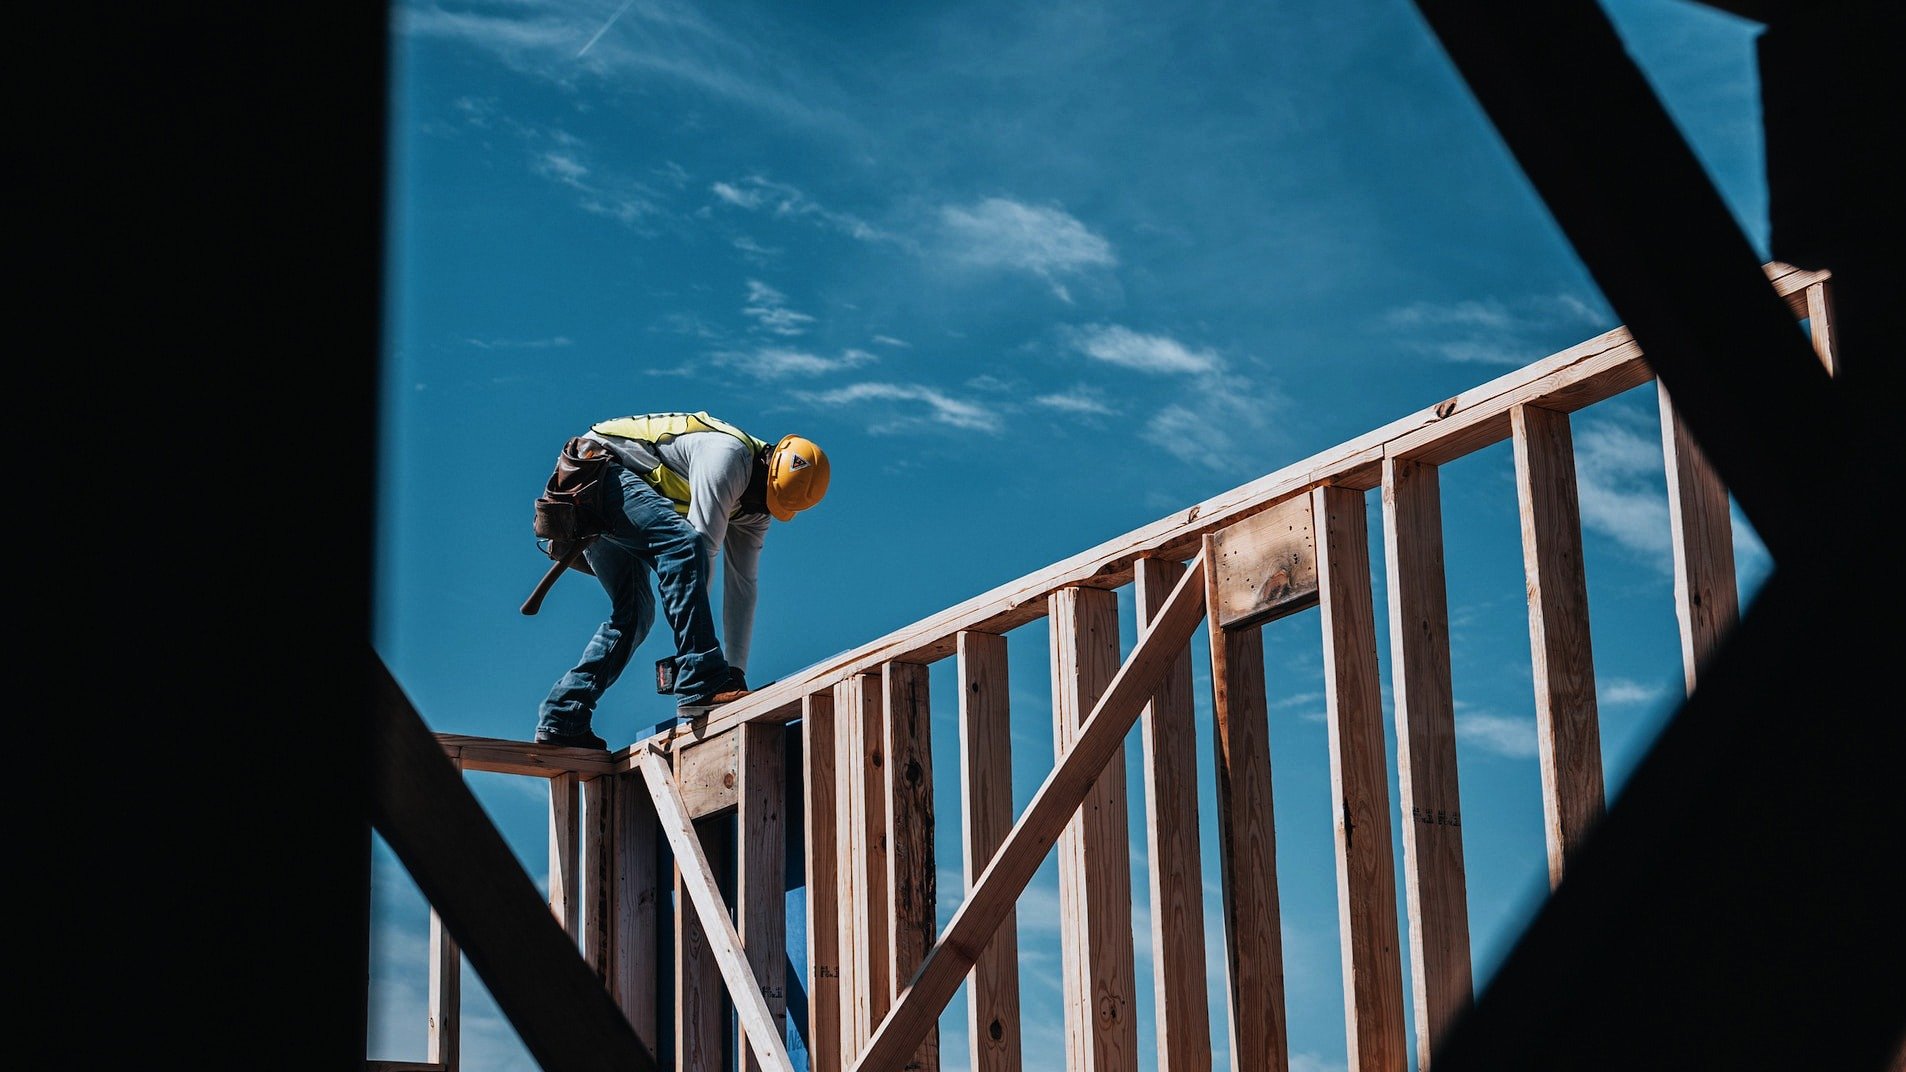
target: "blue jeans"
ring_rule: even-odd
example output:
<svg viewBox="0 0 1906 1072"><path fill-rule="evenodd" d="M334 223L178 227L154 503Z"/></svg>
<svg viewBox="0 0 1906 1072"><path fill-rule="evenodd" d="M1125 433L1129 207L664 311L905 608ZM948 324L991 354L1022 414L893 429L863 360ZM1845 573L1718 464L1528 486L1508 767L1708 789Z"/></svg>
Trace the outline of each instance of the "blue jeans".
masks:
<svg viewBox="0 0 1906 1072"><path fill-rule="evenodd" d="M651 576L660 592L662 613L675 637L676 693L687 698L713 694L728 668L716 631L708 595L709 559L699 534L667 499L631 470L617 465L612 471L621 485L621 500L605 505L611 528L584 550L584 557L610 598L611 612L589 641L578 663L560 677L540 706L538 729L569 735L589 732L592 713L605 692L618 679L653 623L656 609Z"/></svg>

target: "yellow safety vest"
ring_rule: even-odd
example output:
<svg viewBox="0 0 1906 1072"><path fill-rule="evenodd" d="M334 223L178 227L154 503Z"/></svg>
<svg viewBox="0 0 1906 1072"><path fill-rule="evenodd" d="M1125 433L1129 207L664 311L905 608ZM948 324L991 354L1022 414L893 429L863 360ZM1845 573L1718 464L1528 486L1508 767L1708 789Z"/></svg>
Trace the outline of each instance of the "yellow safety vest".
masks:
<svg viewBox="0 0 1906 1072"><path fill-rule="evenodd" d="M692 490L686 477L660 463L660 453L654 447L689 432L722 432L734 436L749 448L751 458L769 445L728 423L712 417L703 410L695 413L669 412L622 417L596 423L591 429L593 433L630 439L649 444L658 461L651 471L636 471L659 492L673 502L678 513L687 514Z"/></svg>

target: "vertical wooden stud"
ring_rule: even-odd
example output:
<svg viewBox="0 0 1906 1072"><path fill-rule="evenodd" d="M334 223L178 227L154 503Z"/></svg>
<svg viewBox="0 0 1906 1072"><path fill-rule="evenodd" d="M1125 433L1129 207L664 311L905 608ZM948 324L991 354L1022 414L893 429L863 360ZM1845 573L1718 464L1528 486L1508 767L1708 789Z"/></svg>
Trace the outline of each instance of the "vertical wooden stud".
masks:
<svg viewBox="0 0 1906 1072"><path fill-rule="evenodd" d="M1230 1048L1233 1069L1287 1072L1289 1067L1266 687L1261 626L1222 629L1217 613L1207 615L1213 694L1214 741L1222 895L1226 923ZM1206 570L1207 605L1219 606L1216 571ZM1213 536L1203 537L1205 562L1218 560Z"/></svg>
<svg viewBox="0 0 1906 1072"><path fill-rule="evenodd" d="M1473 993L1448 630L1448 618L1438 469L1432 465L1385 457L1382 474L1389 622L1400 793L1406 808L1403 829L1410 965L1418 1072L1429 1070L1431 1055Z"/></svg>
<svg viewBox="0 0 1906 1072"><path fill-rule="evenodd" d="M1190 649L1188 643L1164 676L1141 717L1154 975L1154 1020L1160 1072L1210 1072L1212 1055L1205 957L1202 866L1198 829L1196 741ZM1147 558L1136 562L1134 583L1136 610L1141 634L1186 571L1178 562Z"/></svg>
<svg viewBox="0 0 1906 1072"><path fill-rule="evenodd" d="M961 793L965 835L961 862L968 893L1013 826L1010 696L1006 638L996 634L962 631L957 636L960 736L962 744ZM1016 919L1009 909L991 940L975 961L968 996L968 1033L972 1072L1021 1072L1022 1056Z"/></svg>
<svg viewBox="0 0 1906 1072"><path fill-rule="evenodd" d="M1838 376L1840 371L1837 353L1837 342L1834 327L1834 310L1830 282L1818 282L1807 287L1806 294L1810 337L1814 350L1831 376Z"/></svg>
<svg viewBox="0 0 1906 1072"><path fill-rule="evenodd" d="M1335 831L1338 898L1344 976L1349 1067L1357 1072L1400 1072L1409 1066L1403 1015L1395 880L1365 499L1361 491L1326 486L1313 490L1313 514L1319 521L1318 561L1332 789L1336 804Z"/></svg>
<svg viewBox="0 0 1906 1072"><path fill-rule="evenodd" d="M1111 759L1060 838L1058 852L1068 1069L1074 1072L1124 1072L1137 1066L1129 844L1123 745ZM1049 598L1056 756L1069 752L1079 728L1121 666L1116 594L1106 590L1072 587L1056 590Z"/></svg>
<svg viewBox="0 0 1906 1072"><path fill-rule="evenodd" d="M843 882L839 863L834 693L824 692L803 696L801 719L806 859L806 926L808 969L807 978L809 1027L807 1046L810 1072L840 1072L842 1067L841 1038L841 968L840 893Z"/></svg>
<svg viewBox="0 0 1906 1072"><path fill-rule="evenodd" d="M1699 671L1739 619L1738 595L1728 492L1671 402L1665 386L1657 382L1672 542L1675 602L1687 693L1694 691Z"/></svg>
<svg viewBox="0 0 1906 1072"><path fill-rule="evenodd" d="M910 980L937 938L936 895L937 874L935 857L929 671L925 664L892 662L883 667L884 791L888 816L888 979L893 995ZM939 1072L939 1038L937 1026L929 1031L907 1067L922 1072Z"/></svg>
<svg viewBox="0 0 1906 1072"><path fill-rule="evenodd" d="M578 933L578 940L585 960L608 987L612 968L610 952L610 923L614 876L610 845L615 788L615 779L597 775L582 783L583 813L580 829L582 844L582 882L580 903L583 910Z"/></svg>
<svg viewBox="0 0 1906 1072"><path fill-rule="evenodd" d="M1560 884L1567 858L1573 855L1603 811L1604 789L1577 487L1568 414L1527 405L1512 407L1511 418L1528 598L1539 749L1551 885Z"/></svg>
<svg viewBox="0 0 1906 1072"><path fill-rule="evenodd" d="M852 937L851 978L844 970L842 1000L848 1026L843 1032L843 1054L847 1059L858 1055L887 1011L893 994L890 970L887 878L888 820L885 795L883 706L878 673L853 676L835 686L836 735L840 744L838 770L846 789L847 874L842 893L844 944Z"/></svg>
<svg viewBox="0 0 1906 1072"><path fill-rule="evenodd" d="M550 801L548 838L550 855L549 860L548 896L552 912L572 940L578 938L580 931L579 907L580 855L578 836L579 814L581 810L580 785L577 774L563 771L549 778Z"/></svg>
<svg viewBox="0 0 1906 1072"><path fill-rule="evenodd" d="M657 819L649 795L634 781L636 774L612 775L616 780L611 838L614 846L614 914L612 922L612 993L639 1038L653 1056L659 1053L658 1013L659 997L657 972L659 883Z"/></svg>
<svg viewBox="0 0 1906 1072"><path fill-rule="evenodd" d="M709 937L691 901L691 892L685 884L680 859L673 869L675 969L673 1036L676 1072L725 1072L726 1005L719 964L709 946Z"/></svg>
<svg viewBox="0 0 1906 1072"><path fill-rule="evenodd" d="M787 730L777 722L744 723L736 732L741 733L736 823L739 843L736 898L737 932L747 960L780 1039L786 1038L786 867L784 742ZM751 1048L743 1047L743 1072L764 1072Z"/></svg>
<svg viewBox="0 0 1906 1072"><path fill-rule="evenodd" d="M455 939L448 932L438 912L433 907L430 913L430 960L428 986L428 1020L427 1061L440 1066L447 1072L457 1072L460 1066L460 951ZM462 762L452 759L453 764L461 770Z"/></svg>

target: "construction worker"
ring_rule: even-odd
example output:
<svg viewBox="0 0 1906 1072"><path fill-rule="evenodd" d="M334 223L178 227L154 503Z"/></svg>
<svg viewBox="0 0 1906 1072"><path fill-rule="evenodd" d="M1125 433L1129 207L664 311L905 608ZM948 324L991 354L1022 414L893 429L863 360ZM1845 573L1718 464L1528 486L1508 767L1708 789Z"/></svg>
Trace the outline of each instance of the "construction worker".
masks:
<svg viewBox="0 0 1906 1072"><path fill-rule="evenodd" d="M600 421L583 437L602 444L615 457L602 510L608 530L586 545L582 556L611 599L610 616L598 626L578 662L560 677L540 705L536 742L603 749L607 743L591 731L592 713L605 691L618 679L654 621L656 605L649 578L660 591L662 613L674 635L673 688L680 717L747 695L746 673L757 594L757 566L771 518L784 522L821 501L831 478L828 458L812 441L792 434L770 444L704 412L659 412ZM723 622L718 636L708 595L711 559L723 560Z"/></svg>

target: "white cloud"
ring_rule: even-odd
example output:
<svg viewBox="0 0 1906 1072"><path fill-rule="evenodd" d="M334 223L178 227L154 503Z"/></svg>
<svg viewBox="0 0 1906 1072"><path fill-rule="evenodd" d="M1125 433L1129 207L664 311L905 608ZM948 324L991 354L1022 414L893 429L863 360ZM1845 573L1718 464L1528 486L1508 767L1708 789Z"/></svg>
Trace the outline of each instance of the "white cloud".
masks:
<svg viewBox="0 0 1906 1072"><path fill-rule="evenodd" d="M749 280L747 302L742 311L763 328L776 335L791 336L803 334L807 325L815 322L813 316L787 308L785 296L774 288L757 280Z"/></svg>
<svg viewBox="0 0 1906 1072"><path fill-rule="evenodd" d="M565 336L558 335L550 338L517 340L500 338L486 339L470 338L465 340L469 344L483 350L540 349L561 348L573 345L573 340Z"/></svg>
<svg viewBox="0 0 1906 1072"><path fill-rule="evenodd" d="M1454 718L1458 740L1470 743L1483 750L1511 758L1526 758L1535 756L1537 749L1536 727L1533 718L1521 718L1459 711Z"/></svg>
<svg viewBox="0 0 1906 1072"><path fill-rule="evenodd" d="M543 143L532 147L530 171L578 193L578 205L586 211L611 218L640 230L649 218L665 214L655 192L641 182L603 172L589 161L590 147L579 139L562 131L545 133L519 128L518 132L533 143Z"/></svg>
<svg viewBox="0 0 1906 1072"><path fill-rule="evenodd" d="M1231 448L1231 440L1225 430L1204 416L1181 405L1171 404L1157 411L1146 423L1143 435L1147 441L1182 461L1218 468Z"/></svg>
<svg viewBox="0 0 1906 1072"><path fill-rule="evenodd" d="M841 116L816 101L833 93L827 87L805 82L798 66L775 52L771 44L729 32L687 5L660 0L648 0L608 13L598 4L579 6L548 3L495 5L482 12L446 10L432 3L406 4L393 12L396 33L456 40L488 52L513 69L566 86L583 77L597 77L625 84L672 83L808 126L843 127Z"/></svg>
<svg viewBox="0 0 1906 1072"><path fill-rule="evenodd" d="M922 423L937 423L973 431L996 432L1003 426L999 415L986 408L953 398L934 388L922 385L867 382L824 392L803 392L800 396L803 401L819 405L844 405L869 402L887 402L920 403L925 413L906 413L888 422L870 425L868 430L876 433L898 431Z"/></svg>
<svg viewBox="0 0 1906 1072"><path fill-rule="evenodd" d="M1644 434L1611 418L1585 422L1574 434L1579 507L1584 528L1606 537L1665 572L1672 571L1672 541L1660 437Z"/></svg>
<svg viewBox="0 0 1906 1072"><path fill-rule="evenodd" d="M1114 415L1116 411L1098 398L1096 393L1087 388L1077 388L1070 392L1055 393L1038 396L1032 400L1035 404L1063 412L1086 415Z"/></svg>
<svg viewBox="0 0 1906 1072"><path fill-rule="evenodd" d="M875 335L872 341L884 345L905 348L911 348L911 344L903 340L891 336L883 335Z"/></svg>
<svg viewBox="0 0 1906 1072"><path fill-rule="evenodd" d="M765 211L775 218L816 222L860 240L890 240L894 238L851 214L827 209L793 186L773 181L761 176L751 176L734 182L714 182L710 189L721 202L747 211Z"/></svg>
<svg viewBox="0 0 1906 1072"><path fill-rule="evenodd" d="M1070 294L1060 279L1092 269L1114 267L1118 262L1110 243L1060 208L1028 205L1005 198L988 198L970 206L944 206L939 218L948 255L953 261L975 267L1027 271L1046 281L1061 299L1070 302Z"/></svg>
<svg viewBox="0 0 1906 1072"><path fill-rule="evenodd" d="M1667 691L1663 686L1647 684L1627 679L1616 679L1598 684L1598 701L1605 705L1643 705L1657 703Z"/></svg>
<svg viewBox="0 0 1906 1072"><path fill-rule="evenodd" d="M1551 352L1547 345L1557 333L1584 329L1603 330L1613 326L1612 316L1572 294L1526 295L1508 302L1492 297L1441 304L1418 302L1392 309L1380 316L1379 326L1403 337L1406 348L1452 363L1520 367Z"/></svg>
<svg viewBox="0 0 1906 1072"><path fill-rule="evenodd" d="M850 348L833 357L796 349L769 346L747 351L718 351L711 354L711 359L720 366L744 372L762 380L776 380L794 377L809 377L862 366L878 359L866 351Z"/></svg>
<svg viewBox="0 0 1906 1072"><path fill-rule="evenodd" d="M1222 366L1220 359L1209 350L1195 350L1167 336L1138 333L1123 326L1094 324L1067 332L1074 349L1097 360L1150 373L1200 373L1214 371Z"/></svg>

